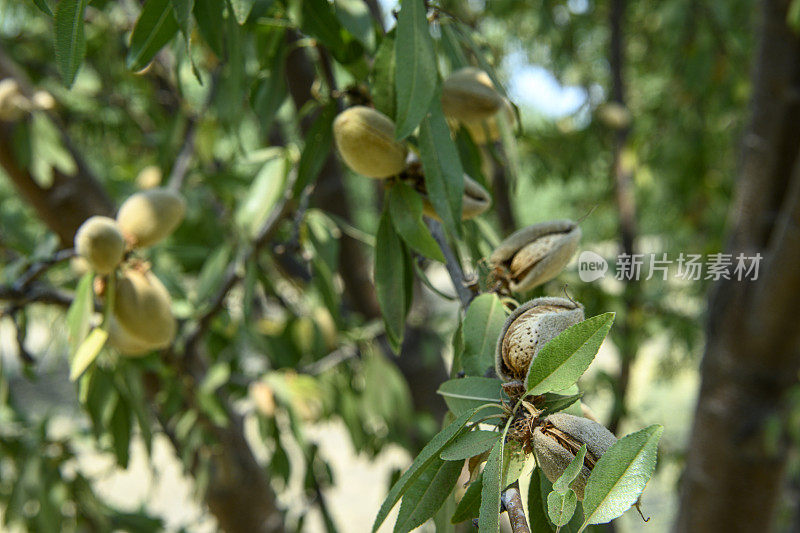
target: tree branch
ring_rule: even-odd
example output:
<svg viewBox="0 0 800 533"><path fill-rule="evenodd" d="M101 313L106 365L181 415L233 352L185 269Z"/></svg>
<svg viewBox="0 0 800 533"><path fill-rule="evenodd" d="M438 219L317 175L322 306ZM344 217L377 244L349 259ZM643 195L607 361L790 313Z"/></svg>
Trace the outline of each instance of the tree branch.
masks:
<svg viewBox="0 0 800 533"><path fill-rule="evenodd" d="M441 249L445 258L445 266L450 277L459 300L463 309L466 310L471 302L475 295L468 286L460 264L455 254L448 243L441 224L433 219L425 219L433 237Z"/></svg>
<svg viewBox="0 0 800 533"><path fill-rule="evenodd" d="M519 488L519 482L516 481L504 491L501 496L501 501L503 505L508 513L509 519L513 533L531 533L526 519L524 507Z"/></svg>

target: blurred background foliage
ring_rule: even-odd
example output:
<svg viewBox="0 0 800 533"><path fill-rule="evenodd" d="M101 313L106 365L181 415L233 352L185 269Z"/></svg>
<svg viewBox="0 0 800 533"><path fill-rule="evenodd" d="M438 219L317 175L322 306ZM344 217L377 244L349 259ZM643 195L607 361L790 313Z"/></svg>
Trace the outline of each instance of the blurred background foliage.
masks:
<svg viewBox="0 0 800 533"><path fill-rule="evenodd" d="M276 491L286 491L293 471L303 471L299 501L291 501L287 528L302 528L306 511L318 506L329 530L335 527L322 495L338 482L318 449L326 445L313 428L330 420L341 421L356 453L376 457L392 443L413 453L438 429L443 406L430 390L423 391L386 348L381 321L346 303L340 258L343 234L371 245L384 192L374 182L344 171L343 182L351 210L348 221L313 198L305 215L280 226L271 245L244 266L243 282L202 340L211 365L203 383L187 384L175 365L151 356L139 363L104 357L92 375L94 394L82 399L66 381L66 332L58 311L35 304L4 315L1 327L0 502L5 526L33 531L151 529L160 517L104 503L90 475L77 466L73 438L82 442L83 453L111 452L124 469L131 438L150 439L154 432L150 401L162 407L159 420L181 444L179 456L201 493L209 476L202 473L214 424L224 425L228 413L218 405L222 395L255 426L266 470ZM308 36L335 41L333 72L339 87L375 81L370 65L383 37L380 31L325 32L313 19L315 2L194 0L195 21L179 32L143 71L133 73L126 65L129 35L142 7L138 1L93 0L86 10L86 57L72 88L65 87L54 60L53 22L34 5L56 6L48 0L0 0L0 48L36 86L55 96L60 125L36 113L15 136L38 184L49 184L54 168L70 174L76 166L58 131L63 127L116 203L142 187L136 176L152 165L165 182L190 135L192 154L182 190L189 206L185 222L167 242L145 253L171 293L178 318L195 320L282 194L292 167L308 147L305 125L328 104L323 53ZM756 2L741 0L711 3L642 0L627 9L624 76L631 128L621 156L633 173L638 248L642 253L707 254L721 251L748 98ZM613 176L615 126L603 113L610 96L609 2L591 0L442 2L439 23L433 25L444 75L454 67L441 36L456 33L466 59L488 61L520 112L518 135L491 149L504 168L516 227L557 218L582 219L583 248L602 254L613 267L619 249L620 221ZM595 283L581 283L574 267L530 296L568 292L593 315L612 310L627 327L612 329L614 345L634 346L633 355L648 351L646 381L621 414L624 424L664 423L660 473L649 532L668 529L697 383L696 371L702 346L703 299L710 282L655 278L637 283L636 305L628 306L629 288L611 279ZM10 286L34 260L51 257L59 242L6 180L0 180L0 282ZM413 347L402 354L436 377L449 362L458 308L418 283L408 324L417 331ZM588 404L608 423L621 392L616 351L610 349L599 368L581 383ZM490 246L506 233L500 218L491 213L470 224L460 253L473 272ZM289 54L299 49L314 58L312 98L297 110L284 72ZM57 288L74 289L79 278L66 263L49 270L46 280ZM451 293L442 267L425 262L421 265L435 287ZM145 373L157 381L154 395L135 389ZM382 4L386 26L394 26L393 2ZM231 13L243 4L251 9L241 25ZM27 345L35 363L16 356ZM362 530L340 521L339 531ZM639 529L635 522L622 521L622 528ZM386 491L389 479L371 490Z"/></svg>

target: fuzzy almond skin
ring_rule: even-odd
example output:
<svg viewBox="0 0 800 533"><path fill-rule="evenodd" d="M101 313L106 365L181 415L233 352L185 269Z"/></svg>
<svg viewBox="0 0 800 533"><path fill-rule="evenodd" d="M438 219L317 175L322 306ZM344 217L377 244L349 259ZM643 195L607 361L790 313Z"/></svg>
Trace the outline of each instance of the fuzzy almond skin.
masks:
<svg viewBox="0 0 800 533"><path fill-rule="evenodd" d="M83 223L76 233L74 241L75 250L80 257L84 258L95 272L102 275L109 274L121 263L125 250L125 241L118 225L114 219L102 216L92 216Z"/></svg>
<svg viewBox="0 0 800 533"><path fill-rule="evenodd" d="M554 297L544 297L531 300L520 306L507 318L497 344L495 356L495 371L505 381L526 380L529 367L544 345L566 329L584 319L583 306L566 298Z"/></svg>
<svg viewBox="0 0 800 533"><path fill-rule="evenodd" d="M599 459L618 439L604 426L594 421L565 413L560 412L549 416L546 420L550 422L559 430L569 435L574 439L587 446L587 451L593 455L595 459ZM555 439L540 427L535 427L533 434L533 448L537 463L550 481L555 482L574 458L573 454L568 450L560 445ZM576 492L578 500L583 500L585 487L591 471L584 465L580 473L570 487Z"/></svg>
<svg viewBox="0 0 800 533"><path fill-rule="evenodd" d="M108 332L109 330L108 344L122 355L132 357L138 357L146 355L156 347L130 333L124 326L122 326L119 322L112 314L109 321Z"/></svg>
<svg viewBox="0 0 800 533"><path fill-rule="evenodd" d="M503 106L502 113L493 115L483 120L465 120L461 122L469 133L473 141L477 144L485 144L494 142L500 140L501 136L501 131L498 121L500 116L503 116L512 129L516 126L516 115L513 107L509 99L503 98Z"/></svg>
<svg viewBox="0 0 800 533"><path fill-rule="evenodd" d="M354 106L340 113L333 122L333 132L337 149L345 163L354 171L365 176L375 178L387 178L398 174L404 170L407 153L407 148L402 144L394 140L395 125L387 116L376 110L365 106Z"/></svg>
<svg viewBox="0 0 800 533"><path fill-rule="evenodd" d="M151 349L164 347L170 344L174 338L176 330L176 323L171 311L171 299L167 290L154 274L150 272L143 273L137 270L128 270L117 279L114 314L119 324L132 336L146 345L150 345Z"/></svg>
<svg viewBox="0 0 800 533"><path fill-rule="evenodd" d="M487 210L491 205L492 200L488 191L479 183L468 175L464 173L464 193L462 199L462 220L468 220L474 218ZM430 218L437 220L441 220L427 196L423 196L423 213Z"/></svg>
<svg viewBox="0 0 800 533"><path fill-rule="evenodd" d="M444 81L442 89L442 106L444 113L447 117L466 122L476 122L485 120L497 113L503 105L503 98L497 91L487 73L474 67L465 67L453 73Z"/></svg>
<svg viewBox="0 0 800 533"><path fill-rule="evenodd" d="M117 215L117 220L125 236L130 239L133 247L146 247L157 243L169 236L181 223L185 214L185 201L178 193L164 188L156 188L137 193L129 197L122 205Z"/></svg>

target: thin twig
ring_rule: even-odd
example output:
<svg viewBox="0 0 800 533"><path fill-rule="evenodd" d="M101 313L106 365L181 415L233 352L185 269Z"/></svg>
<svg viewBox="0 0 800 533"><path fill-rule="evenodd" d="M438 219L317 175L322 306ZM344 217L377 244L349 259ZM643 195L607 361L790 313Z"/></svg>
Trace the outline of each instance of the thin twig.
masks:
<svg viewBox="0 0 800 533"><path fill-rule="evenodd" d="M432 235L441 249L446 260L445 266L450 277L462 306L466 310L475 295L468 287L460 264L453 251L450 247L447 241L441 224L428 218L427 223Z"/></svg>
<svg viewBox="0 0 800 533"><path fill-rule="evenodd" d="M14 289L18 291L23 291L25 287L35 280L50 268L61 262L69 259L75 256L75 250L70 248L57 251L54 255L46 259L31 264L25 272L14 282Z"/></svg>
<svg viewBox="0 0 800 533"><path fill-rule="evenodd" d="M341 363L359 356L359 352L354 346L342 346L331 352L322 358L312 363L307 365L301 369L301 373L312 375L319 375Z"/></svg>
<svg viewBox="0 0 800 533"><path fill-rule="evenodd" d="M172 190L179 191L182 186L195 150L197 131L200 118L205 115L210 108L216 95L219 83L220 68L219 67L212 73L209 91L204 104L200 112L195 114L188 118L187 122L185 138L184 142L176 158L169 177L167 187Z"/></svg>
<svg viewBox="0 0 800 533"><path fill-rule="evenodd" d="M504 491L501 496L501 500L508 514L513 533L531 533L525 515L524 506L521 497L518 480Z"/></svg>

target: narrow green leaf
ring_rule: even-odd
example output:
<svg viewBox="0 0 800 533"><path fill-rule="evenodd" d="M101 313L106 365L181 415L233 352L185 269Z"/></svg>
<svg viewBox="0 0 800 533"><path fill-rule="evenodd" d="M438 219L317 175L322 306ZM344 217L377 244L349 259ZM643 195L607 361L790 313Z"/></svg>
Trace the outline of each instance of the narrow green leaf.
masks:
<svg viewBox="0 0 800 533"><path fill-rule="evenodd" d="M230 0L234 15L236 20L239 25L242 25L246 22L255 3L255 0Z"/></svg>
<svg viewBox="0 0 800 533"><path fill-rule="evenodd" d="M372 532L375 532L384 521L393 507L408 488L421 474L424 469L434 461L438 459L438 455L442 449L458 435L473 415L480 411L480 408L462 414L433 437L414 460L408 469L392 487L383 503L373 524Z"/></svg>
<svg viewBox="0 0 800 533"><path fill-rule="evenodd" d="M575 383L590 365L612 325L615 317L615 313L606 313L588 319L572 326L547 343L539 352L529 367L526 382L528 392L535 395L566 388Z"/></svg>
<svg viewBox="0 0 800 533"><path fill-rule="evenodd" d="M194 0L170 0L176 21L188 44L190 36L191 24L191 17L194 6Z"/></svg>
<svg viewBox="0 0 800 533"><path fill-rule="evenodd" d="M194 4L193 13L200 32L207 44L216 55L221 58L224 54L223 36L224 24L221 23L223 19L222 11L223 3L217 0L195 0Z"/></svg>
<svg viewBox="0 0 800 533"><path fill-rule="evenodd" d="M410 246L425 256L444 263L445 259L438 245L430 233L422 218L423 214L423 201L417 192L404 183L398 182L389 190L389 207L392 221L397 232L406 242Z"/></svg>
<svg viewBox="0 0 800 533"><path fill-rule="evenodd" d="M539 506L536 522L533 517L537 511L534 505L529 504L529 511L531 518L531 526L542 524L542 528L536 527L531 531L552 533L556 528L550 518L547 503L547 499L549 495L553 490L552 483L541 473L541 469L535 468L532 474L530 490L539 492L534 498L538 498ZM579 505L568 524L560 527L560 533L577 533L583 521L583 516L582 507ZM534 481L534 476L537 480L537 485L533 485ZM532 494L529 491L529 503ZM534 488L538 485L538 489Z"/></svg>
<svg viewBox="0 0 800 533"><path fill-rule="evenodd" d="M463 433L444 448L440 454L441 459L448 461L455 461L467 459L478 455L490 449L500 437L500 433L493 431L487 431L477 430Z"/></svg>
<svg viewBox="0 0 800 533"><path fill-rule="evenodd" d="M83 342L89 332L91 316L94 310L93 291L93 286L94 274L89 272L82 277L77 286L73 301L68 310L66 317L70 347L70 354L74 355L77 349Z"/></svg>
<svg viewBox="0 0 800 533"><path fill-rule="evenodd" d="M504 450L502 478L501 487L507 487L518 480L524 469L527 461L531 456L524 453L520 444L515 441L505 443Z"/></svg>
<svg viewBox="0 0 800 533"><path fill-rule="evenodd" d="M316 38L324 44L332 53L336 53L342 50L345 46L341 32L341 25L336 17L334 13L333 6L326 0L303 0L301 10L301 26L304 32Z"/></svg>
<svg viewBox="0 0 800 533"><path fill-rule="evenodd" d="M375 45L375 35L372 17L366 2L359 0L334 0L335 9L335 13L342 26L349 31L367 50L373 50Z"/></svg>
<svg viewBox="0 0 800 533"><path fill-rule="evenodd" d="M540 414L540 418L543 418L552 414L566 409L582 398L583 393L568 395L564 395L553 393L544 393L544 400L542 404L536 404L537 408L542 409L542 413Z"/></svg>
<svg viewBox="0 0 800 533"><path fill-rule="evenodd" d="M123 468L127 468L129 459L129 451L131 436L131 429L132 419L130 410L125 402L120 400L116 403L116 407L110 421L110 425L109 430L112 437L113 449L117 460L117 464Z"/></svg>
<svg viewBox="0 0 800 533"><path fill-rule="evenodd" d="M406 0L402 4L397 23L397 36L395 45L396 85L397 109L395 138L400 141L412 133L420 123L435 97L438 75L434 46L429 31L424 0Z"/></svg>
<svg viewBox="0 0 800 533"><path fill-rule="evenodd" d="M488 457L483 473L483 484L481 494L481 501L479 517L479 533L499 533L499 520L501 493L502 465L504 442L501 438L494 446Z"/></svg>
<svg viewBox="0 0 800 533"><path fill-rule="evenodd" d="M397 520L394 529L394 533L406 533L420 526L435 514L450 494L457 481L464 463L460 461L447 461L439 459L434 459L413 484L408 488L403 497Z"/></svg>
<svg viewBox="0 0 800 533"><path fill-rule="evenodd" d="M198 277L197 284L192 300L198 304L202 304L206 303L217 288L222 280L232 260L231 256L232 252L231 245L224 244L209 254L209 256L202 268Z"/></svg>
<svg viewBox="0 0 800 533"><path fill-rule="evenodd" d="M254 238L270 214L274 206L280 199L284 192L288 165L281 151L275 151L273 156L266 161L256 175L236 212L235 219L239 227L243 229L250 238Z"/></svg>
<svg viewBox="0 0 800 533"><path fill-rule="evenodd" d="M454 333L452 341L453 355L453 360L450 375L451 378L456 378L463 369L462 361L464 348L463 329L463 321L459 321L455 332Z"/></svg>
<svg viewBox="0 0 800 533"><path fill-rule="evenodd" d="M502 381L496 378L474 377L452 379L442 383L437 391L443 397L449 408L454 414L459 415L466 411L474 409L482 405L492 403L499 404L503 397L502 390Z"/></svg>
<svg viewBox="0 0 800 533"><path fill-rule="evenodd" d="M583 444L579 451L564 471L553 484L553 489L560 494L566 494L571 484L579 474L583 466L587 448L585 443Z"/></svg>
<svg viewBox="0 0 800 533"><path fill-rule="evenodd" d="M452 70L456 70L470 65L463 51L461 44L458 39L458 37L451 24L444 22L441 26L442 37L440 42L445 55L449 60Z"/></svg>
<svg viewBox="0 0 800 533"><path fill-rule="evenodd" d="M323 108L306 135L305 142L298 166L298 177L294 187L294 194L297 198L305 187L315 181L331 151L333 139L332 124L337 112L335 104L331 102Z"/></svg>
<svg viewBox="0 0 800 533"><path fill-rule="evenodd" d="M575 512L577 505L577 495L572 489L568 489L566 493L561 494L555 491L551 492L547 497L548 513L551 520L556 526L563 526L569 523L570 520Z"/></svg>
<svg viewBox="0 0 800 533"><path fill-rule="evenodd" d="M45 14L52 17L53 13L46 0L32 0L36 7Z"/></svg>
<svg viewBox="0 0 800 533"><path fill-rule="evenodd" d="M394 338L398 345L402 341L406 312L406 297L405 276L402 270L405 260L402 241L393 229L388 209L384 209L376 237L374 277L377 295L387 329L387 334Z"/></svg>
<svg viewBox="0 0 800 533"><path fill-rule="evenodd" d="M464 186L463 172L457 149L452 139L439 102L437 99L430 107L430 113L421 121L419 139L420 157L423 165L426 189L431 203L450 234L456 236L461 236L461 217Z"/></svg>
<svg viewBox="0 0 800 533"><path fill-rule="evenodd" d="M487 370L494 367L495 353L499 336L501 332L506 319L507 313L499 297L494 292L481 295L474 299L467 310L463 323L464 347L465 348L462 361L463 368L467 375L483 376Z"/></svg>
<svg viewBox="0 0 800 533"><path fill-rule="evenodd" d="M89 334L77 350L70 366L70 381L76 381L94 361L101 351L108 337L108 332L99 328L95 328Z"/></svg>
<svg viewBox="0 0 800 533"><path fill-rule="evenodd" d="M375 108L394 120L396 115L395 66L395 47L394 30L383 38L376 53L372 74L373 78L372 91L372 95Z"/></svg>
<svg viewBox="0 0 800 533"><path fill-rule="evenodd" d="M481 473L475 481L471 483L462 497L450 521L453 525L478 516L480 508L481 495L483 482L483 473Z"/></svg>
<svg viewBox="0 0 800 533"><path fill-rule="evenodd" d="M84 13L89 0L60 0L56 6L54 18L55 40L55 56L59 71L66 86L71 87L84 58L86 50L84 27Z"/></svg>
<svg viewBox="0 0 800 533"><path fill-rule="evenodd" d="M540 486L541 484L540 477L544 478L539 468L535 468L531 474L528 491L527 505L528 517L531 530L531 533L552 533L553 531L550 526L550 522L545 509L545 500L543 497L543 492ZM547 493L551 492L548 487Z"/></svg>
<svg viewBox="0 0 800 533"><path fill-rule="evenodd" d="M130 46L126 62L128 69L136 71L140 70L147 66L159 50L171 40L178 31L178 24L170 0L146 0L139 17L132 32Z"/></svg>
<svg viewBox="0 0 800 533"><path fill-rule="evenodd" d="M586 486L583 504L585 519L582 529L591 524L606 523L621 515L636 502L653 473L657 458L657 445L663 431L663 426L653 425L626 436L615 443L598 461L593 469Z"/></svg>

